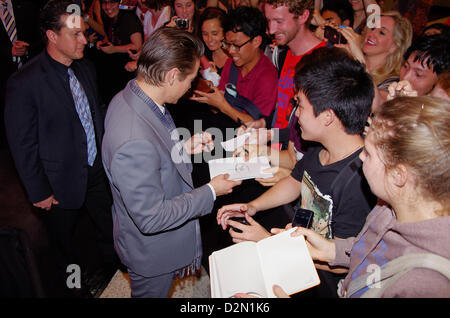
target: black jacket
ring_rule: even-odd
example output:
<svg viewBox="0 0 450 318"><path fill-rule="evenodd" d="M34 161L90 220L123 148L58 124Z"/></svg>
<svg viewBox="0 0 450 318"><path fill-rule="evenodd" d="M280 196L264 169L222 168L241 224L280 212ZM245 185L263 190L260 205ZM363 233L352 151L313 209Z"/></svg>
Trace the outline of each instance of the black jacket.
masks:
<svg viewBox="0 0 450 318"><path fill-rule="evenodd" d="M87 160L87 146L86 135L78 115L76 111L67 76L64 71L64 66L53 61L45 50L24 66L9 79L6 92L5 125L9 145L17 169L31 202L35 203L44 200L53 193L61 208L77 209L83 204L87 188L88 165ZM88 98L94 123L97 143L97 156L100 156L101 142L103 130L104 109L101 104L97 88L95 71L87 60L73 61L71 67L84 88Z"/></svg>

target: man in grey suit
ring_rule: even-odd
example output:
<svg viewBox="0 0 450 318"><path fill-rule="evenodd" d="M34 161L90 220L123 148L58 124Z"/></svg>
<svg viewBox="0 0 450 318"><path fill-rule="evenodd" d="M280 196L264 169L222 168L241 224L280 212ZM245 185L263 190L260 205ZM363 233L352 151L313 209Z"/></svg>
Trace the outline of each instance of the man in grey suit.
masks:
<svg viewBox="0 0 450 318"><path fill-rule="evenodd" d="M187 155L211 150L213 146L212 136L206 133L196 134L183 143L178 141L178 136L172 119L164 104L175 103L189 88L198 71L200 58L203 54L203 44L189 33L175 28L161 28L153 33L145 43L138 61L138 76L127 85L110 103L105 123L105 132L102 149L103 162L113 194L114 245L123 263L127 266L131 283L132 297L167 297L174 277L192 274L200 268L202 251L198 217L210 213L216 196L230 193L239 182L227 180L225 175L217 176L203 186L194 189L191 176L192 167Z"/></svg>

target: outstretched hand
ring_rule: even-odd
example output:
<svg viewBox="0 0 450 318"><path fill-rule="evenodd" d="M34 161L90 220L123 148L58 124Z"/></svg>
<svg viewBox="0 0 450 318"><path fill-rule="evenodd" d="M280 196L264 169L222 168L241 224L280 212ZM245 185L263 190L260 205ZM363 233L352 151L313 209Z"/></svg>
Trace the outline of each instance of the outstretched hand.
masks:
<svg viewBox="0 0 450 318"><path fill-rule="evenodd" d="M243 203L235 203L237 204L226 205L222 207L218 210L216 218L218 225L221 225L224 231L228 226L228 219L231 217L244 217L244 212L251 216L255 215L257 211L256 208L249 204Z"/></svg>

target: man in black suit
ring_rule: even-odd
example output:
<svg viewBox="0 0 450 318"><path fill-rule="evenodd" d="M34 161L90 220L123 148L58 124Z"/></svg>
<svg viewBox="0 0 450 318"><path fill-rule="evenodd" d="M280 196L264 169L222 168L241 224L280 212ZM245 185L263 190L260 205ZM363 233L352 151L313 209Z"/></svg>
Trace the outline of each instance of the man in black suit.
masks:
<svg viewBox="0 0 450 318"><path fill-rule="evenodd" d="M25 65L9 79L6 92L5 123L8 142L17 170L32 203L42 210L43 219L51 241L57 244L61 255L61 269L65 271L68 264L78 264L73 248L72 240L81 211L87 210L99 235L99 246L106 266L113 266L117 258L112 245L112 222L111 211L112 199L103 168L100 154L103 131L104 109L97 90L96 76L91 64L82 58L86 42L84 20L67 12L74 12L68 7L74 4L68 0L50 0L41 12L40 28L47 41L45 50Z"/></svg>
<svg viewBox="0 0 450 318"><path fill-rule="evenodd" d="M43 47L42 41L39 33L38 20L39 10L43 7L44 0L0 0L0 19L3 21L0 24L0 63L1 67L0 78L0 149L6 146L6 140L4 133L3 115L6 84L9 77L18 69L19 65L23 65L31 58L35 56L42 51ZM4 14L6 9L9 14Z"/></svg>

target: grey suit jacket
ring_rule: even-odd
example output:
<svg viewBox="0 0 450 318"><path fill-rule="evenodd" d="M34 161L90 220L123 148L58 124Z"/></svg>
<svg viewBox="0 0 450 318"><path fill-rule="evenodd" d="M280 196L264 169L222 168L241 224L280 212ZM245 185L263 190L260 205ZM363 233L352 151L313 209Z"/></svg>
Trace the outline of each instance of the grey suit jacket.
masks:
<svg viewBox="0 0 450 318"><path fill-rule="evenodd" d="M194 189L190 172L185 163L175 163L171 158L171 152L175 143L171 139L167 129L149 106L130 88L131 80L124 89L114 97L109 106L105 122L105 133L102 146L103 164L111 186L114 201L113 206L114 240L115 248L123 263L134 272L144 277L152 277L178 270L192 264L196 254L196 248L201 247L198 217L209 213L213 206L213 193L207 185Z"/></svg>

